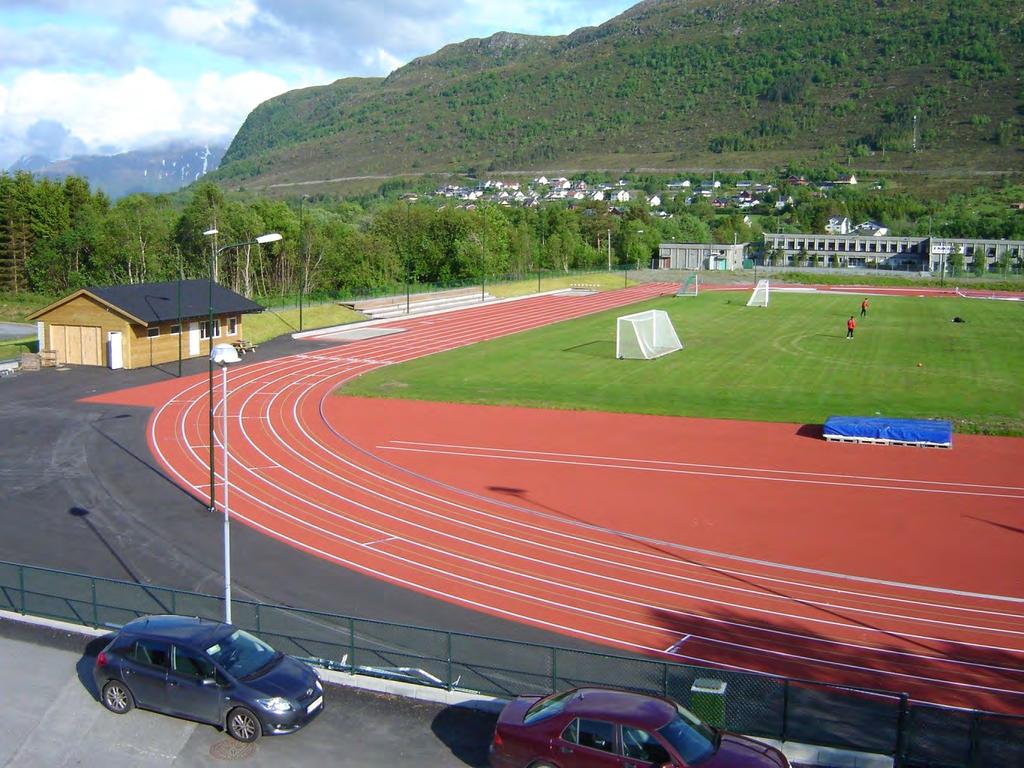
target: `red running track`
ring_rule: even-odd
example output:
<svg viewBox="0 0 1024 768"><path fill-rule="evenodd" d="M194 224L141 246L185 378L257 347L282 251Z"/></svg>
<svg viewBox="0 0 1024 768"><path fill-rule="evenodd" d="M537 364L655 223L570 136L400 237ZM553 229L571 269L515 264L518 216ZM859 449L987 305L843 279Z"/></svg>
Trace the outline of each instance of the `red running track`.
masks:
<svg viewBox="0 0 1024 768"><path fill-rule="evenodd" d="M917 700L1014 712L1024 712L1024 581L1021 563L1024 439L957 436L954 451L825 443L790 425L344 398L331 395L341 382L380 366L639 301L674 290L675 286L649 285L587 296L551 295L390 322L404 332L235 368L229 375L230 508L233 517L282 541L348 568L470 608L615 647L695 663L909 692ZM201 500L209 498L207 378L199 376L96 398L155 407L149 434L151 449L170 476ZM218 450L218 501L223 499L222 454Z"/></svg>

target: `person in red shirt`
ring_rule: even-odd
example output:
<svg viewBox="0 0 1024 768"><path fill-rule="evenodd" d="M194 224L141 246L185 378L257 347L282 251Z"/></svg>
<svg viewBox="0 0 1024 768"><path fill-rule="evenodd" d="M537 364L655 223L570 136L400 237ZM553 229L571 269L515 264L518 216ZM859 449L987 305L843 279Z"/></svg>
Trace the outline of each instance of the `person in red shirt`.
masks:
<svg viewBox="0 0 1024 768"><path fill-rule="evenodd" d="M864 298L861 304L861 308L860 315L861 317L865 317L867 313L869 302L867 298Z"/></svg>
<svg viewBox="0 0 1024 768"><path fill-rule="evenodd" d="M853 338L854 330L856 326L856 322L852 314L847 322L847 335L846 337L848 340Z"/></svg>

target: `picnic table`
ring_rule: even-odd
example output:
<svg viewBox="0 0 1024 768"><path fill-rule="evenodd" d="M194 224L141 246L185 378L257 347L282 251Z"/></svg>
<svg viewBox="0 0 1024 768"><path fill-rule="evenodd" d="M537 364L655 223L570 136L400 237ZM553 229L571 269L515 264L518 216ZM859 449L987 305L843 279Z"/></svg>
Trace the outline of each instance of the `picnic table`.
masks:
<svg viewBox="0 0 1024 768"><path fill-rule="evenodd" d="M232 342L232 344L240 355L244 355L248 353L255 353L258 345L244 339L239 339Z"/></svg>

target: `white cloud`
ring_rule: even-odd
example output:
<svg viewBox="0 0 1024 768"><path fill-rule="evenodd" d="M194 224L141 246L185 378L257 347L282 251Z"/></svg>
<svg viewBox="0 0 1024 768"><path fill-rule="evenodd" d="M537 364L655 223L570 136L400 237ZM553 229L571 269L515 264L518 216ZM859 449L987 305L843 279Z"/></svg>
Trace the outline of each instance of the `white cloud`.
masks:
<svg viewBox="0 0 1024 768"><path fill-rule="evenodd" d="M208 73L201 76L187 100L186 114L189 125L196 131L196 135L211 139L233 135L252 109L260 103L289 89L290 85L280 78L261 72L251 71L225 78L215 73Z"/></svg>
<svg viewBox="0 0 1024 768"><path fill-rule="evenodd" d="M138 149L174 139L228 143L251 110L260 103L295 86L278 77L261 72L252 71L226 77L216 73L205 73L192 82L172 82L143 67L126 74L113 77L32 71L19 75L9 88L0 87L0 168L6 167L33 145L32 132L40 124L64 126L68 140L50 147L75 147L77 151L100 153ZM316 73L312 82L322 82L322 73Z"/></svg>
<svg viewBox="0 0 1024 768"><path fill-rule="evenodd" d="M107 144L121 147L133 144L140 136L170 133L180 126L182 110L179 96L170 82L143 68L139 68L123 76L111 78L99 75L29 71L17 77L10 89L5 119L16 125L28 125L42 119L57 121L68 128L89 147Z"/></svg>
<svg viewBox="0 0 1024 768"><path fill-rule="evenodd" d="M257 13L256 5L248 0L237 0L223 7L191 7L187 5L175 5L167 9L163 15L163 21L167 29L181 39L216 47L222 46L225 40L251 24Z"/></svg>

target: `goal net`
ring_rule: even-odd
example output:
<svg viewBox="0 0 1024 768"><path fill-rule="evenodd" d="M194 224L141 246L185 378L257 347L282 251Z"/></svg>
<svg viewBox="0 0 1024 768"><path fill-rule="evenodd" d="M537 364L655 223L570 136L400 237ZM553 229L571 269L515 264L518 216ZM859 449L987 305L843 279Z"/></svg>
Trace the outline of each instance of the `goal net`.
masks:
<svg viewBox="0 0 1024 768"><path fill-rule="evenodd" d="M756 306L767 307L769 302L769 279L759 280L746 306Z"/></svg>
<svg viewBox="0 0 1024 768"><path fill-rule="evenodd" d="M676 294L676 296L696 296L699 292L699 277L697 273L693 273L687 277Z"/></svg>
<svg viewBox="0 0 1024 768"><path fill-rule="evenodd" d="M620 359L652 359L682 349L683 345L676 332L667 313L662 310L651 310L617 318L616 357Z"/></svg>

